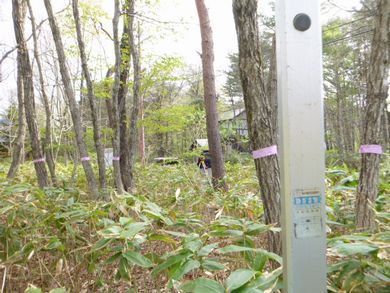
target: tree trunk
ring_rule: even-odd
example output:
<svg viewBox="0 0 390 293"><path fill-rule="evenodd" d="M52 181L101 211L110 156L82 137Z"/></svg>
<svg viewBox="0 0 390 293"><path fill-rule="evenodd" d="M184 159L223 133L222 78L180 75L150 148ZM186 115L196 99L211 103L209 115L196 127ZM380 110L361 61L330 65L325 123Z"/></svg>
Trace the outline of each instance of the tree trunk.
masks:
<svg viewBox="0 0 390 293"><path fill-rule="evenodd" d="M134 30L134 4L135 0L130 0L129 7L129 31L131 52L133 63L133 106L132 110L130 123L129 144L129 162L130 184L130 189L134 188L134 184L135 178L134 173L136 156L138 145L138 126L137 126L139 114L140 98L140 81L141 77L140 62L140 32L138 29L138 42L135 41Z"/></svg>
<svg viewBox="0 0 390 293"><path fill-rule="evenodd" d="M131 61L131 49L129 45L130 41L130 19L130 11L133 4L133 0L125 0L124 9L126 11L123 23L123 30L120 47L121 51L120 82L118 93L119 128L120 134L120 165L123 185L125 190L129 189L131 185L131 180L129 154L129 134L127 124L127 115L126 100L128 92L128 79Z"/></svg>
<svg viewBox="0 0 390 293"><path fill-rule="evenodd" d="M262 69L261 54L257 18L257 0L233 0L233 10L236 28L239 47L239 66L245 105L247 115L249 135L252 149L256 150L276 145L277 139L276 121L274 117L276 115L274 106L270 99L266 94ZM274 154L270 156L264 157L255 160L256 171L260 186L261 196L264 206L265 224L271 224L280 225L280 190L279 167L277 158ZM281 238L279 234L269 232L269 249L276 253L281 254Z"/></svg>
<svg viewBox="0 0 390 293"><path fill-rule="evenodd" d="M79 110L76 102L69 71L66 65L66 59L62 40L59 29L54 17L50 0L44 0L45 5L53 38L55 43L61 75L64 86L65 93L69 106L73 123L73 125L76 137L77 146L88 184L91 195L93 199L97 199L99 195L95 175L92 168L84 139Z"/></svg>
<svg viewBox="0 0 390 293"><path fill-rule="evenodd" d="M51 122L52 117L50 105L48 97L46 91L41 62L40 57L38 53L38 43L36 29L36 24L35 19L31 5L30 0L27 0L27 3L29 11L31 24L32 28L32 32L34 47L34 57L37 64L39 77L40 86L45 110L46 117L45 126L45 137L43 149L53 185L57 185L57 180L55 170L55 163L53 157L52 143Z"/></svg>
<svg viewBox="0 0 390 293"><path fill-rule="evenodd" d="M88 68L87 59L85 51L85 46L82 35L81 31L81 27L80 18L78 7L78 0L73 0L72 2L73 12L75 23L77 35L77 39L79 48L83 74L86 82L88 94L87 94L91 110L92 121L93 125L93 134L95 147L97 155L97 159L99 172L99 179L100 187L104 192L106 188L106 178L105 169L106 169L104 157L104 147L102 142L102 138L101 127L98 117L98 107L96 101L93 84L90 73Z"/></svg>
<svg viewBox="0 0 390 293"><path fill-rule="evenodd" d="M120 86L121 62L120 46L118 32L118 26L120 14L120 0L115 0L115 7L114 16L112 21L113 25L114 44L115 58L115 72L114 85L112 95L112 115L113 139L113 161L114 179L117 190L119 194L122 194L124 191L120 167L120 134L119 123L118 100L118 94Z"/></svg>
<svg viewBox="0 0 390 293"><path fill-rule="evenodd" d="M270 117L271 115L272 121L272 128L276 130L277 128L278 130L277 117L278 110L277 95L277 76L276 49L276 40L275 33L272 38L272 51L270 61L270 66L268 79L267 84L267 94L266 94L272 111Z"/></svg>
<svg viewBox="0 0 390 293"><path fill-rule="evenodd" d="M35 110L34 91L32 75L32 70L29 57L28 50L24 34L24 21L26 13L26 6L24 1L16 0L12 0L13 8L13 16L15 36L18 47L18 53L20 56L21 71L23 80L24 102L24 106L27 124L29 131L32 150L33 161L40 187L48 186L49 183L42 150L41 149L38 126L37 125L37 120Z"/></svg>
<svg viewBox="0 0 390 293"><path fill-rule="evenodd" d="M144 126L141 126L140 128L139 143L139 148L141 164L144 165L145 165L146 161L145 144L145 130ZM143 121L144 117L144 100L142 94L140 97L140 118L141 122Z"/></svg>
<svg viewBox="0 0 390 293"><path fill-rule="evenodd" d="M17 137L12 150L12 162L7 175L8 180L14 178L19 167L21 163L23 152L25 135L26 131L25 115L24 110L24 100L23 83L23 79L21 69L21 64L20 55L18 52L17 61L17 88L18 110L18 126Z"/></svg>
<svg viewBox="0 0 390 293"><path fill-rule="evenodd" d="M374 28L374 34L372 43L368 77L367 92L367 102L364 123L364 127L362 145L379 145L383 144L382 127L383 118L388 92L389 60L390 38L389 39L390 25L390 1L386 0L378 0ZM374 205L378 192L380 154L363 152L361 155L361 167L356 206L356 226L357 230L373 230L375 227L375 215L370 204Z"/></svg>
<svg viewBox="0 0 390 293"><path fill-rule="evenodd" d="M214 188L221 188L228 189L226 182L223 180L225 175L224 161L222 151L218 120L218 114L216 104L216 100L215 77L213 64L214 60L213 44L212 31L207 9L203 0L195 0L199 19L202 44L202 65L203 71L204 97L206 114L207 134L212 163L212 180Z"/></svg>

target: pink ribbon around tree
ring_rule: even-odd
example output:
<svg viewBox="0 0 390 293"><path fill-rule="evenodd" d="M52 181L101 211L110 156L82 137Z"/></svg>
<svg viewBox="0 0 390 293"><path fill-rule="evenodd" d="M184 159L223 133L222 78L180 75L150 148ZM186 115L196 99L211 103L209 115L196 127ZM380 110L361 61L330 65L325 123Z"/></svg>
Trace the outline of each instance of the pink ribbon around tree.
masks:
<svg viewBox="0 0 390 293"><path fill-rule="evenodd" d="M34 164L38 163L45 162L45 158L41 158L39 159L33 160L33 163L36 163Z"/></svg>
<svg viewBox="0 0 390 293"><path fill-rule="evenodd" d="M360 153L380 154L384 153L383 152L382 147L381 145L370 144L368 145L361 145L360 148Z"/></svg>
<svg viewBox="0 0 390 293"><path fill-rule="evenodd" d="M119 161L120 159L120 157L119 156L115 156L111 159L114 161Z"/></svg>
<svg viewBox="0 0 390 293"><path fill-rule="evenodd" d="M81 161L89 161L90 159L90 157L88 156L84 157L83 158L82 156Z"/></svg>
<svg viewBox="0 0 390 293"><path fill-rule="evenodd" d="M252 152L253 158L256 159L265 157L278 154L277 153L277 146L275 145L273 145L268 147L256 150Z"/></svg>

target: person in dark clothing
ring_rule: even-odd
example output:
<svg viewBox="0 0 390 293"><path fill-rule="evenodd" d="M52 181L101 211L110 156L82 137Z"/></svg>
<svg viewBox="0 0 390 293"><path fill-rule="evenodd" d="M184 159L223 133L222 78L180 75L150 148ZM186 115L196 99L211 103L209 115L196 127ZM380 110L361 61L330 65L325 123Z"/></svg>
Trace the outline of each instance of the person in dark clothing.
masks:
<svg viewBox="0 0 390 293"><path fill-rule="evenodd" d="M201 156L199 157L197 161L197 166L198 164L199 168L204 170L212 168L211 167L211 158L209 156L209 152L207 151L203 151Z"/></svg>

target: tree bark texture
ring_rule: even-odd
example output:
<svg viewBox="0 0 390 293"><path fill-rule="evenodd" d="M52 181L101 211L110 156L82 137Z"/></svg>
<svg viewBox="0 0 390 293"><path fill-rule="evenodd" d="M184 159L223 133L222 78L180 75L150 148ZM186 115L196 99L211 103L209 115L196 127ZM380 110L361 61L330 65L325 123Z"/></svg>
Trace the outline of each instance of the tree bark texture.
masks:
<svg viewBox="0 0 390 293"><path fill-rule="evenodd" d="M273 110L274 108L266 94L262 69L260 42L257 19L257 0L233 0L233 10L238 41L239 49L239 66L245 105L247 115L249 135L252 149L254 150L276 145L277 140L276 125ZM280 190L279 167L277 157L276 155L255 159L256 170L259 183L264 208L265 224L271 224L280 225ZM276 253L281 254L281 238L279 234L269 232L269 249Z"/></svg>
<svg viewBox="0 0 390 293"><path fill-rule="evenodd" d="M26 131L25 115L24 108L24 98L23 83L23 79L21 69L21 64L20 55L18 52L17 57L17 88L18 110L18 126L17 137L14 144L12 152L12 162L7 175L7 179L13 179L15 176L21 163L23 152L25 135Z"/></svg>
<svg viewBox="0 0 390 293"><path fill-rule="evenodd" d="M115 66L114 85L112 95L112 117L113 139L113 155L115 158L113 162L114 179L118 194L122 194L124 190L121 174L120 165L120 161L117 159L120 158L120 133L119 122L118 99L118 94L120 86L121 62L120 45L118 33L118 26L120 14L120 0L115 0L115 5L114 16L112 21L113 25L114 46L115 56Z"/></svg>
<svg viewBox="0 0 390 293"><path fill-rule="evenodd" d="M47 96L42 67L42 66L38 50L38 43L36 30L37 28L34 15L30 1L31 0L27 0L27 3L29 11L32 30L33 41L34 45L34 57L37 64L39 77L40 87L45 110L46 117L45 126L45 138L43 146L43 149L50 174L53 185L57 185L57 179L55 169L55 164L53 156L52 141L52 134L51 130L52 128L51 124L52 118L50 105L48 96Z"/></svg>
<svg viewBox="0 0 390 293"><path fill-rule="evenodd" d="M43 158L43 153L41 148L36 116L35 109L34 92L32 72L27 46L24 34L24 21L26 13L26 6L24 1L16 0L12 0L14 29L16 41L18 45L18 53L20 56L20 67L23 79L24 106L27 124L29 131L35 170L37 175L39 186L44 187L49 185L45 162Z"/></svg>
<svg viewBox="0 0 390 293"><path fill-rule="evenodd" d="M81 30L81 24L79 11L78 6L78 0L72 0L73 13L76 27L77 39L82 67L83 74L86 82L87 88L88 93L87 94L90 106L93 128L93 134L95 147L97 155L97 159L99 172L99 181L100 187L104 192L107 184L106 179L105 169L106 169L104 157L104 147L102 141L102 136L101 127L98 116L98 108L92 80L88 66L87 61L87 57L85 51L85 46Z"/></svg>
<svg viewBox="0 0 390 293"><path fill-rule="evenodd" d="M218 119L218 114L216 104L216 94L215 83L214 64L213 66L214 59L213 42L212 31L207 9L203 0L195 0L199 20L202 43L202 65L203 71L204 97L206 114L207 134L212 163L212 180L214 188L222 188L227 189L226 181L224 183L225 172L219 128Z"/></svg>
<svg viewBox="0 0 390 293"><path fill-rule="evenodd" d="M389 86L388 82L389 72L390 26L390 1L386 0L378 0L374 25L374 33L372 42L368 76L366 109L365 114L362 144L369 144L382 145L384 142L382 128L383 117L387 99ZM361 166L356 206L356 226L357 230L371 230L375 228L375 215L370 204L374 205L378 192L379 170L380 158L380 154L361 153Z"/></svg>
<svg viewBox="0 0 390 293"><path fill-rule="evenodd" d="M91 165L86 145L84 140L79 109L78 108L73 89L69 71L66 65L66 59L62 40L60 32L54 16L50 0L44 0L44 2L48 16L49 22L57 53L59 66L65 93L70 110L73 123L73 126L75 133L77 145L82 164L86 177L91 195L93 199L97 199L99 195L96 178Z"/></svg>
<svg viewBox="0 0 390 293"><path fill-rule="evenodd" d="M267 84L267 90L266 95L269 101L271 108L272 128L276 130L277 128L278 130L277 117L278 110L277 95L277 72L276 67L277 69L276 56L276 40L275 33L272 38L272 54L270 59L270 63L269 74Z"/></svg>
<svg viewBox="0 0 390 293"><path fill-rule="evenodd" d="M131 10L134 5L132 0L126 0L123 9L125 11L123 23L123 31L120 46L121 59L120 74L120 83L118 93L119 128L120 134L120 165L123 185L125 190L129 189L131 185L130 175L129 146L129 136L127 116L126 100L128 92L128 79L131 63L130 32L130 13Z"/></svg>
<svg viewBox="0 0 390 293"><path fill-rule="evenodd" d="M140 94L141 86L140 82L141 80L140 59L140 42L139 38L137 43L135 40L134 29L134 4L135 0L129 0L129 29L130 45L133 64L133 105L130 122L129 131L130 129L129 138L129 173L130 177L129 183L130 183L129 187L130 189L134 188L134 174L135 164L139 138L138 133L138 123L140 104ZM140 32L138 29L138 37L140 36Z"/></svg>

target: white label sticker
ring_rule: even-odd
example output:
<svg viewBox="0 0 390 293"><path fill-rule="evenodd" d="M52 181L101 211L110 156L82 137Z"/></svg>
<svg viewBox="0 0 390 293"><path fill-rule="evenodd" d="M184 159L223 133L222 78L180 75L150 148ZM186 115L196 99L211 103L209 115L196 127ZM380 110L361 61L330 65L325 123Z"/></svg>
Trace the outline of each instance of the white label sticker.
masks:
<svg viewBox="0 0 390 293"><path fill-rule="evenodd" d="M324 230L323 227L323 222L321 209L322 197L320 190L316 188L311 189L298 189L294 191L292 199L293 199L294 227L294 234L295 238L309 238L318 237L322 235Z"/></svg>

